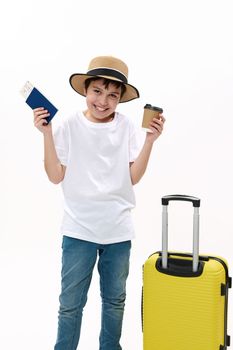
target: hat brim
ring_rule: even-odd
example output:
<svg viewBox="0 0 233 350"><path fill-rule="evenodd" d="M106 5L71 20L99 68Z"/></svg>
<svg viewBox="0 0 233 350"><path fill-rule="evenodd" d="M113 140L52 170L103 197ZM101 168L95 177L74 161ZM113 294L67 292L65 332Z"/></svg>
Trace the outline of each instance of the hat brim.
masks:
<svg viewBox="0 0 233 350"><path fill-rule="evenodd" d="M121 103L123 102L127 102L140 97L138 90L133 86L127 83L125 83L118 79L114 77L107 76L101 75L94 75L86 74L76 73L72 75L71 76L69 80L71 87L78 93L83 96L86 96L85 92L84 83L86 79L90 78L97 77L120 82L125 85L126 90L121 98L119 102Z"/></svg>

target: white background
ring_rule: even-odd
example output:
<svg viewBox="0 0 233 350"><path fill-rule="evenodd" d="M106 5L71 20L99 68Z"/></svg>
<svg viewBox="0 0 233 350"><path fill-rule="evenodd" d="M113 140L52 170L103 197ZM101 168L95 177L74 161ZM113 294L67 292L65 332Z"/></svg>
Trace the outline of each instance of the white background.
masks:
<svg viewBox="0 0 233 350"><path fill-rule="evenodd" d="M33 125L31 112L18 92L27 79L44 92L59 109L56 119L75 109L85 109L85 99L74 92L69 85L69 76L75 72L85 72L91 58L100 55L112 55L123 59L129 65L129 82L137 87L142 95L140 99L119 106L119 111L129 114L140 129L144 103L150 103L163 107L166 120L166 127L162 136L155 144L146 175L136 187L137 206L133 212L137 237L133 243L127 301L122 339L123 350L142 349L141 309L142 266L148 255L161 248L161 196L174 193L195 195L201 198L201 225L200 252L226 257L232 275L232 243L233 225L232 221L233 173L232 167L233 89L232 1L201 0L121 1L46 1L12 0L5 3L0 12L1 58L1 103L0 156L1 162L0 231L0 348L6 350L48 350L53 348L56 335L58 300L60 281L61 238L59 230L62 212L62 196L60 187L49 183L43 169L43 137ZM190 251L192 230L192 205L176 203L169 206L170 249ZM97 272L95 271L84 316L79 350L98 349L98 337L100 322L100 303ZM232 292L230 290L229 311L229 333L233 334Z"/></svg>

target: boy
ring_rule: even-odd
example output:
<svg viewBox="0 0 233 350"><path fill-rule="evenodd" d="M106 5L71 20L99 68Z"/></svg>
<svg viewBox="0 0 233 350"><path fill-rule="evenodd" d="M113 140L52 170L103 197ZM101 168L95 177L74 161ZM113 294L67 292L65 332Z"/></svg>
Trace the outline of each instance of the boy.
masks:
<svg viewBox="0 0 233 350"><path fill-rule="evenodd" d="M128 72L128 66L122 61L112 56L101 56L93 59L90 63L87 74L73 74L70 78L70 83L75 91L86 97L87 110L76 113L62 123L53 136L51 123L46 125L44 118L48 116L48 112L41 107L34 110L34 124L44 135L44 155L45 169L50 181L56 184L62 183L64 195L64 215L61 230L63 235L62 276L57 340L54 350L76 350L79 340L83 308L87 300L87 294L90 284L93 270L98 256L98 269L100 276L100 287L102 302L102 312L99 350L121 350L120 341L126 291L126 280L128 275L131 240L134 236L134 231L130 211L135 205L133 187L142 177L146 169L154 141L159 137L162 132L165 120L163 116L159 120L155 119L151 124L151 133L146 134L144 145L139 153L137 149L136 136L133 124L130 119L115 111L119 102L126 102L139 97L138 90L127 82Z"/></svg>

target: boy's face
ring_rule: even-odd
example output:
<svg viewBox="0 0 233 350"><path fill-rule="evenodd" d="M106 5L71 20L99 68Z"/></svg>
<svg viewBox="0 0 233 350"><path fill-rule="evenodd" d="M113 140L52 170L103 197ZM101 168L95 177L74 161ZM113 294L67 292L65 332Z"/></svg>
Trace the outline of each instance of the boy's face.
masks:
<svg viewBox="0 0 233 350"><path fill-rule="evenodd" d="M92 81L85 92L86 94L86 101L88 109L85 114L88 118L94 122L106 122L110 121L120 100L121 94L121 88L116 88L113 84L109 84L107 90L103 83L103 79L98 79L97 81Z"/></svg>

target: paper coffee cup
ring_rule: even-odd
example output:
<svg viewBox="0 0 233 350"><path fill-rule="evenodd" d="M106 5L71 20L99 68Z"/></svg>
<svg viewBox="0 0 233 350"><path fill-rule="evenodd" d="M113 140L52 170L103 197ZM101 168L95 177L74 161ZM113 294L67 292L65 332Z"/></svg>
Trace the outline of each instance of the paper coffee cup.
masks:
<svg viewBox="0 0 233 350"><path fill-rule="evenodd" d="M163 109L159 107L153 106L150 104L146 104L144 107L144 111L143 115L142 126L143 129L148 132L152 132L152 130L150 128L150 124L154 117L155 118L159 118L159 114L162 113L163 113Z"/></svg>

